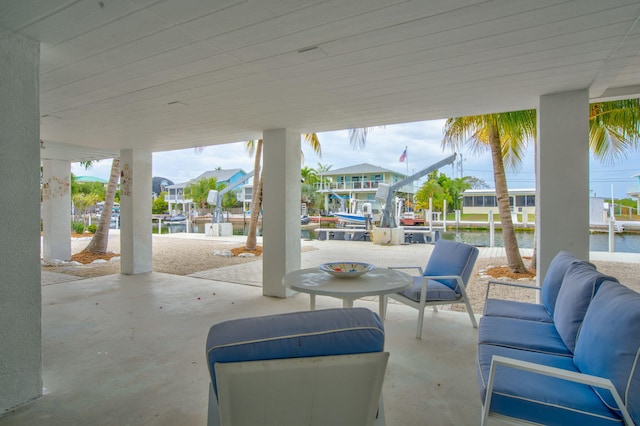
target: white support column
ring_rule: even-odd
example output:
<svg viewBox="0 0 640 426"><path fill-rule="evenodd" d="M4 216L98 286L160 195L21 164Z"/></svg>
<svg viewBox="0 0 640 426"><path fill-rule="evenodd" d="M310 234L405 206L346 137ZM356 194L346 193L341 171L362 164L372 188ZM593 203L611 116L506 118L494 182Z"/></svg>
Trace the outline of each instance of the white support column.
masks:
<svg viewBox="0 0 640 426"><path fill-rule="evenodd" d="M286 297L288 292L282 285L282 277L289 271L300 269L301 261L300 206L301 194L300 171L300 134L286 129L265 130L263 140L263 180L263 266L263 294L267 296Z"/></svg>
<svg viewBox="0 0 640 426"><path fill-rule="evenodd" d="M152 253L151 204L152 200L151 187L152 180L151 173L152 155L150 151L125 149L121 151L120 207L121 227L120 233L121 245L121 273L126 274L138 274L152 271Z"/></svg>
<svg viewBox="0 0 640 426"><path fill-rule="evenodd" d="M541 96L537 113L538 121L536 219L536 229L538 280L542 282L552 258L561 250L566 250L583 259L589 259L589 176L588 115L589 99L587 90L575 91Z"/></svg>
<svg viewBox="0 0 640 426"><path fill-rule="evenodd" d="M0 413L39 397L42 393L40 233L40 162L39 65L39 43L0 28L0 125L0 199L4 200L0 214L0 317Z"/></svg>
<svg viewBox="0 0 640 426"><path fill-rule="evenodd" d="M70 222L71 208L70 179L70 161L58 160L43 160L42 220L43 224L43 259L49 259L70 260L71 256Z"/></svg>

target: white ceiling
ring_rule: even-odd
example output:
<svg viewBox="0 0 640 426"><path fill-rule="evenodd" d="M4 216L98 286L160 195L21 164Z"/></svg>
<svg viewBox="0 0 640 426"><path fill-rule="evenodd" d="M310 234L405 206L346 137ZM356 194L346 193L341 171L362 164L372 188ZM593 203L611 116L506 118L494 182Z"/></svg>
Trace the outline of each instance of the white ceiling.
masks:
<svg viewBox="0 0 640 426"><path fill-rule="evenodd" d="M536 107L539 95L588 88L592 98L640 96L640 3L636 0L413 0L63 0L0 0L0 26L41 42L41 134L46 146L79 146L66 152L75 160L87 157L87 149L96 148L114 153L123 148L143 148L157 151L240 141L261 137L262 130L286 127L307 133Z"/></svg>

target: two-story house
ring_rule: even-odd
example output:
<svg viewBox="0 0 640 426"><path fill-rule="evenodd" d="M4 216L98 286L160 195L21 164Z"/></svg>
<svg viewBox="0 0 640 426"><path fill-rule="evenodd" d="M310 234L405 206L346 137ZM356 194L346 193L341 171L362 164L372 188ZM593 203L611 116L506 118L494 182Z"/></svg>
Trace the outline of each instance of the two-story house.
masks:
<svg viewBox="0 0 640 426"><path fill-rule="evenodd" d="M392 185L406 178L404 174L366 163L328 171L322 174L321 182L317 184L318 192L324 194L325 200L325 209L329 211L339 211L341 207L341 198L344 202L345 209L355 214L364 202L371 203L375 214L382 209L381 203L374 198L380 184ZM399 192L411 195L415 192L412 185L405 185Z"/></svg>
<svg viewBox="0 0 640 426"><path fill-rule="evenodd" d="M243 178L247 173L241 169L218 169L205 172L193 179L187 182L166 186L167 193L164 200L168 202L168 207L169 211L178 210L185 212L190 212L193 203L193 200L184 196L184 190L186 186L194 182L204 179L215 178L218 183L223 183L230 185ZM177 205L182 205L181 209L176 208Z"/></svg>

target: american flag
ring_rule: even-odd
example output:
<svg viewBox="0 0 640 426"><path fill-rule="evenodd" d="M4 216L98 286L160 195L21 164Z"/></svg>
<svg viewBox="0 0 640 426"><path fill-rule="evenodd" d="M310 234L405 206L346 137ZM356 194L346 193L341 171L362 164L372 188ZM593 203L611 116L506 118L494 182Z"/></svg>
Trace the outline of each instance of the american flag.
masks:
<svg viewBox="0 0 640 426"><path fill-rule="evenodd" d="M399 159L400 162L404 162L406 160L407 156L407 147L405 147L405 149L401 155Z"/></svg>

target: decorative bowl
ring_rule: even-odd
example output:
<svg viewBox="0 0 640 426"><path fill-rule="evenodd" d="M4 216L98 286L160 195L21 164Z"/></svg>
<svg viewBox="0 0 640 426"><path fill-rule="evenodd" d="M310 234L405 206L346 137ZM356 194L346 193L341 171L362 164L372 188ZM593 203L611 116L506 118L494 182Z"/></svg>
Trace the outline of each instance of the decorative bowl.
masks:
<svg viewBox="0 0 640 426"><path fill-rule="evenodd" d="M332 262L319 265L319 270L326 272L338 278L355 278L375 269L375 266L367 263L357 262Z"/></svg>

